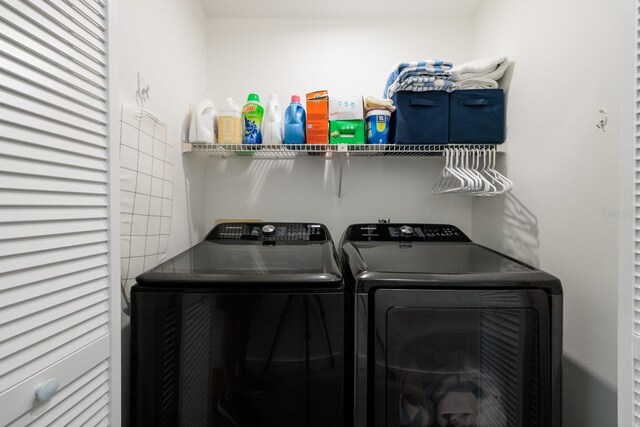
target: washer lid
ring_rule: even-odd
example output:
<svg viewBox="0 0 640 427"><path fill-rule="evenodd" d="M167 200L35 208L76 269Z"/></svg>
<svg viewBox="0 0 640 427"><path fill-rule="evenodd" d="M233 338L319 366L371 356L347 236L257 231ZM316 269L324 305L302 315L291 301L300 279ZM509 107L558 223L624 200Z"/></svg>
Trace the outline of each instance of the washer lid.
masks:
<svg viewBox="0 0 640 427"><path fill-rule="evenodd" d="M307 224L286 224L284 235L282 231L283 223L277 223L270 227L266 224L252 224L247 228L251 234L255 228L260 229L260 236L242 239L243 234L231 233L232 228L218 226L209 233L206 240L137 277L138 284L142 286L150 286L231 288L254 285L271 289L282 287L286 289L293 287L314 288L338 288L342 286L342 278L338 264L335 248L325 227L320 224L320 232L308 231ZM225 229L230 233L220 236ZM316 235L309 240L309 233ZM290 234L285 230L293 230Z"/></svg>
<svg viewBox="0 0 640 427"><path fill-rule="evenodd" d="M366 270L374 272L436 274L458 274L501 273L534 271L533 268L501 255L481 246L471 243L436 243L414 242L407 243L387 242L377 242L373 243L361 242L351 242L366 267Z"/></svg>
<svg viewBox="0 0 640 427"><path fill-rule="evenodd" d="M355 285L355 292L363 292L383 288L515 288L542 289L553 294L562 294L561 282L553 276L512 258L472 242L457 228L449 225L427 224L357 224L349 227L343 236L342 253L346 282Z"/></svg>

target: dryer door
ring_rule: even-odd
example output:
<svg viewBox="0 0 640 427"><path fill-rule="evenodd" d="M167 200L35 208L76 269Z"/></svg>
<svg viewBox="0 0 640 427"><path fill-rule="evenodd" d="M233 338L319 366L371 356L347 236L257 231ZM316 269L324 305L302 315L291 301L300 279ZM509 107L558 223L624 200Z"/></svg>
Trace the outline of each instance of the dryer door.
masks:
<svg viewBox="0 0 640 427"><path fill-rule="evenodd" d="M550 333L548 299L544 291L478 290L458 290L379 289L374 294L375 314L370 316L369 335L369 370L368 417L376 427L479 426L503 427L510 426L550 426Z"/></svg>

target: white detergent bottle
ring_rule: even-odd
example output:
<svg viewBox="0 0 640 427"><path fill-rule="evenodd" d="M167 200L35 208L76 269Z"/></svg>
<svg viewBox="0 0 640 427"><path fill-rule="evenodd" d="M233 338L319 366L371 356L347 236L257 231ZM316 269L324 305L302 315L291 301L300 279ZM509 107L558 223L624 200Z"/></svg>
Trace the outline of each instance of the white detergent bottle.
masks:
<svg viewBox="0 0 640 427"><path fill-rule="evenodd" d="M189 132L189 142L194 143L203 143L212 144L216 143L215 125L216 115L216 110L214 105L209 99L198 103L192 114Z"/></svg>
<svg viewBox="0 0 640 427"><path fill-rule="evenodd" d="M282 115L277 95L273 94L270 97L265 109L265 113L262 124L262 144L283 144L282 125Z"/></svg>

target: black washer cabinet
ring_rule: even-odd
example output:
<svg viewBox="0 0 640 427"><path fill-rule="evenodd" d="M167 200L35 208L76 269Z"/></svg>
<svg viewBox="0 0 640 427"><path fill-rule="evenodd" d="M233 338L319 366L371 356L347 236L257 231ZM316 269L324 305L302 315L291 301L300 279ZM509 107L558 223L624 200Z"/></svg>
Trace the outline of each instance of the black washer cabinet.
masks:
<svg viewBox="0 0 640 427"><path fill-rule="evenodd" d="M235 425L269 427L342 426L345 412L343 406L344 288L335 247L325 226L315 223L225 223L215 227L202 242L138 277L132 289L132 426L209 426L222 427ZM224 416L221 403L232 398L241 403L239 417Z"/></svg>
<svg viewBox="0 0 640 427"><path fill-rule="evenodd" d="M508 427L561 426L562 286L557 278L499 253L471 242L458 228L450 225L422 224L355 224L346 230L341 243L343 270L348 293L354 304L352 338L355 342L355 423L357 427L380 427L475 426Z"/></svg>

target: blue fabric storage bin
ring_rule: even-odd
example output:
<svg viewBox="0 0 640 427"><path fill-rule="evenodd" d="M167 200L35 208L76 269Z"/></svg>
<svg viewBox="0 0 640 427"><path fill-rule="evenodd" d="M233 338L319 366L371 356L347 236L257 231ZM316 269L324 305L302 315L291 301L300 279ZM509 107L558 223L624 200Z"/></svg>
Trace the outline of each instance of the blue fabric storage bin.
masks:
<svg viewBox="0 0 640 427"><path fill-rule="evenodd" d="M390 134L395 144L447 144L449 134L449 94L445 91L413 92L409 91L398 91L392 97L396 110L392 116L390 128Z"/></svg>
<svg viewBox="0 0 640 427"><path fill-rule="evenodd" d="M449 143L456 144L502 144L505 139L505 113L504 94L502 89L481 89L477 90L460 90L452 92L450 96L449 135Z"/></svg>

